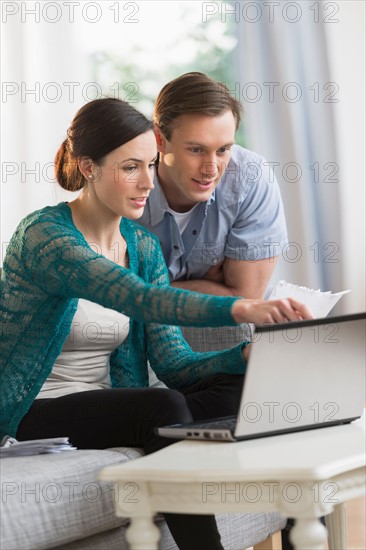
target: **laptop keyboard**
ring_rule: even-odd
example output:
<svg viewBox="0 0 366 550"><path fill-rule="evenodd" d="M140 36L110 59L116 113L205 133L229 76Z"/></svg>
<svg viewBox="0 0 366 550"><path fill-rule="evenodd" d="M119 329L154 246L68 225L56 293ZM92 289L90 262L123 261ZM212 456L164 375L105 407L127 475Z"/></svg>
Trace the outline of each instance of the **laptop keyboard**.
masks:
<svg viewBox="0 0 366 550"><path fill-rule="evenodd" d="M232 431L234 431L236 424L237 419L237 416L227 417L214 420L207 421L201 422L194 422L194 428L201 429L219 429L221 430L226 429Z"/></svg>

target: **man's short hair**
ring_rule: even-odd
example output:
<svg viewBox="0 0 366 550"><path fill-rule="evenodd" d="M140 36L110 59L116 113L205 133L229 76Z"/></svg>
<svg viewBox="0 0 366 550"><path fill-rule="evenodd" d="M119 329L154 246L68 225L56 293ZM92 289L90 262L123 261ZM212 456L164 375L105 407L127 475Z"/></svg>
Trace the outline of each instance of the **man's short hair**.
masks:
<svg viewBox="0 0 366 550"><path fill-rule="evenodd" d="M174 122L180 115L190 113L204 114L210 116L218 116L227 111L232 111L236 122L236 129L238 129L243 108L239 101L234 98L225 84L214 80L203 73L197 72L190 72L182 75L171 81L164 86L160 92L155 103L153 115L153 121L159 128L166 139L170 140L172 131L174 128Z"/></svg>

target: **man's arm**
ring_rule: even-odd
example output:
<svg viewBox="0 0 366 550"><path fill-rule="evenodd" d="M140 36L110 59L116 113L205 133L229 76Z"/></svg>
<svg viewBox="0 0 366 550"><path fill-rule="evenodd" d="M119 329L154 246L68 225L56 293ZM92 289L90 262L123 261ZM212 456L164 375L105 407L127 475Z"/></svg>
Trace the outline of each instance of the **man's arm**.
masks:
<svg viewBox="0 0 366 550"><path fill-rule="evenodd" d="M218 266L213 266L202 279L179 281L173 281L171 284L176 287L219 296L241 296L252 299L263 299L267 287L277 261L277 256L265 259L253 261L225 259L223 263Z"/></svg>

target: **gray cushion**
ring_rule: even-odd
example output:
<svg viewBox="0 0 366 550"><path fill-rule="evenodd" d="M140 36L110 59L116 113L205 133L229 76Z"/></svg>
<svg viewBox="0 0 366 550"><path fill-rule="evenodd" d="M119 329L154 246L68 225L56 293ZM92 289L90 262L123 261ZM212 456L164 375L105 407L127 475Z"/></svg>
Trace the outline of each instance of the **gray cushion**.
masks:
<svg viewBox="0 0 366 550"><path fill-rule="evenodd" d="M269 537L270 535L284 527L285 523L284 519L277 513L267 513L265 514L221 514L216 516L219 528L222 538L223 547L227 550L241 550L252 546ZM127 550L128 547L125 536L125 528L121 527L101 534L58 547L57 550ZM159 527L161 532L161 536L159 547L162 550L177 550L176 545L165 523L160 520L156 522Z"/></svg>
<svg viewBox="0 0 366 550"><path fill-rule="evenodd" d="M232 327L181 327L182 332L184 337L190 346L195 351L205 352L208 351L215 351L233 347L245 341L251 341L253 338L253 333L254 325L248 324L242 324Z"/></svg>
<svg viewBox="0 0 366 550"><path fill-rule="evenodd" d="M49 454L30 457L4 458L0 460L1 497L1 540L0 547L5 550L20 549L49 548L119 526L127 520L116 517L113 499L113 484L96 480L97 473L104 467L111 464L126 462L130 457L115 450L78 450L53 455ZM128 451L131 459L141 455L138 451L132 449Z"/></svg>

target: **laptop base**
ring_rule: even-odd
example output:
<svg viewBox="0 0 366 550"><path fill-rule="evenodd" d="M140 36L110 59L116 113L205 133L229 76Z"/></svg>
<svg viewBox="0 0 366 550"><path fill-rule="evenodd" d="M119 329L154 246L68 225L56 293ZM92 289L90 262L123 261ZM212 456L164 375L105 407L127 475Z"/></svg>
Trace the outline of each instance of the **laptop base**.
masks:
<svg viewBox="0 0 366 550"><path fill-rule="evenodd" d="M361 417L357 416L356 417L328 422L318 423L267 432L260 432L253 434L236 437L233 432L228 429L220 429L210 428L208 422L206 428L198 427L203 425L201 422L194 422L184 425L178 424L155 429L155 433L163 437L178 439L187 439L202 440L234 442L286 434L290 433L341 425L350 423ZM226 417L231 418L237 419L235 417ZM222 420L217 418L217 421Z"/></svg>

